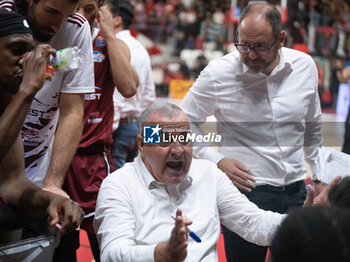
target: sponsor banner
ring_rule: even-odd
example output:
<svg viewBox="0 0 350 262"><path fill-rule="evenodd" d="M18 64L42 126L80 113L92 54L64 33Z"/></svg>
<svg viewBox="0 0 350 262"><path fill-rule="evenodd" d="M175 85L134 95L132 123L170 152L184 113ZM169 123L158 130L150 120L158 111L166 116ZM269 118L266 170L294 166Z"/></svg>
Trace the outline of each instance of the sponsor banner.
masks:
<svg viewBox="0 0 350 262"><path fill-rule="evenodd" d="M188 80L172 79L169 84L169 94L172 98L177 99L183 99L187 93L190 88L192 87L193 83L193 81Z"/></svg>

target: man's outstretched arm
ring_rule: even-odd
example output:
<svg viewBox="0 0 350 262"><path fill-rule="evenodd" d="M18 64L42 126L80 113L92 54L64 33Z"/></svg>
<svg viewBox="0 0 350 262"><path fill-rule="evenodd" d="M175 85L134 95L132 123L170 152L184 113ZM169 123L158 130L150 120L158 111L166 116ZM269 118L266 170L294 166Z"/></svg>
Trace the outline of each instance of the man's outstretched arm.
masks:
<svg viewBox="0 0 350 262"><path fill-rule="evenodd" d="M47 212L48 216L48 223L52 226L60 222L62 226L61 232L64 234L74 229L80 225L84 213L77 203L65 198L43 190L26 178L24 171L24 167L23 146L21 137L19 135L14 145L9 153L0 164L0 192L5 202L9 205L25 211L37 211L42 210Z"/></svg>

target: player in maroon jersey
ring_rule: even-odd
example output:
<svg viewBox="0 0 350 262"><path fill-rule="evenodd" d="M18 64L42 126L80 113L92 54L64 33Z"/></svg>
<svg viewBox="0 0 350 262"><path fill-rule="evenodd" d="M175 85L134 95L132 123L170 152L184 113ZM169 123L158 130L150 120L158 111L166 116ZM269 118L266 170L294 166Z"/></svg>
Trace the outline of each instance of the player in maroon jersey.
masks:
<svg viewBox="0 0 350 262"><path fill-rule="evenodd" d="M129 97L135 94L138 83L138 78L133 68L130 64L130 55L127 48L123 42L115 38L113 29L112 18L107 6L98 7L98 2L95 0L81 0L79 3L78 13L82 14L89 22L91 27L94 65L95 83L95 92L90 94L85 94L84 117L84 123L83 134L81 138L77 152L68 171L63 189L68 193L70 197L81 205L86 214L86 218L83 222L81 228L87 231L91 248L96 262L99 261L99 249L92 223L93 219L97 196L102 181L114 168L111 152L111 146L113 142L112 133L112 127L114 115L113 98L113 93L116 86L119 92L125 97ZM79 232L74 232L61 238L61 243L55 252L55 261L75 261L75 252L79 245ZM95 18L97 18L99 29L93 27Z"/></svg>

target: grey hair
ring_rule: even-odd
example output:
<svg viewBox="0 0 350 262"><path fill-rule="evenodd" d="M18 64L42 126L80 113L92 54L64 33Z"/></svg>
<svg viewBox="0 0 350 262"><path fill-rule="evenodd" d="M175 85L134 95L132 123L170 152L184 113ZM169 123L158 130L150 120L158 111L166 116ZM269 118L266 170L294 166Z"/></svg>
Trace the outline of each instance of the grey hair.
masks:
<svg viewBox="0 0 350 262"><path fill-rule="evenodd" d="M181 112L183 112L181 108L178 106L174 104L167 102L156 102L149 107L143 112L139 118L139 123L140 121L141 126L148 122L151 115L157 114L166 118L169 119L176 117Z"/></svg>

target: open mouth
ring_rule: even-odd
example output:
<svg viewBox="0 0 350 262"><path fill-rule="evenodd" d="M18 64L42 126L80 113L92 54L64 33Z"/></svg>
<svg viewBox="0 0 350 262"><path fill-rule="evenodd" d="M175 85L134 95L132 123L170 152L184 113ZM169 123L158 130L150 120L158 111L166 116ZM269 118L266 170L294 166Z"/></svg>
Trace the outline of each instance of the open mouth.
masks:
<svg viewBox="0 0 350 262"><path fill-rule="evenodd" d="M183 165L183 161L170 161L166 163L166 166L169 168L173 169L177 171L180 171Z"/></svg>

